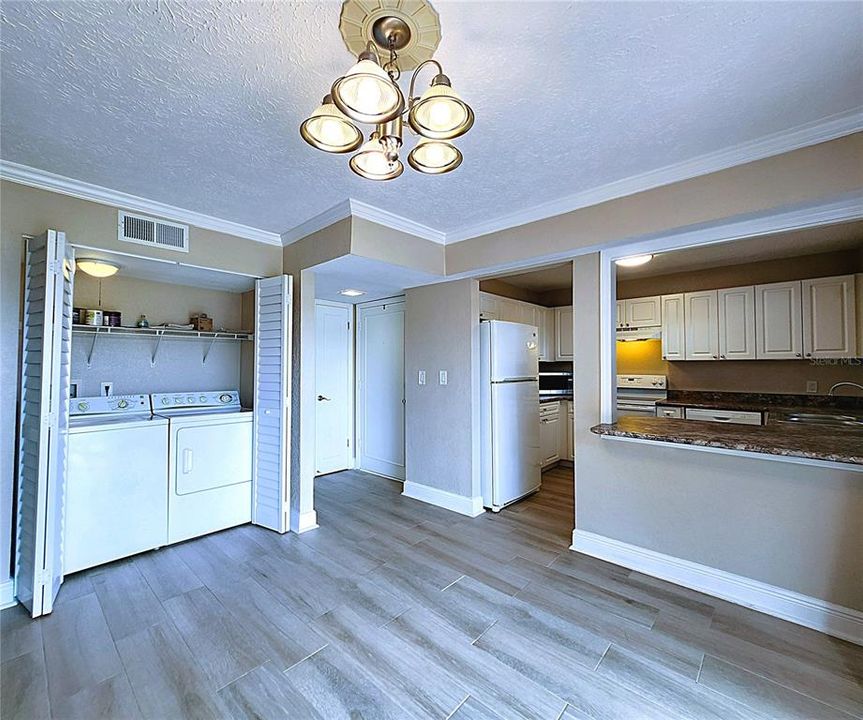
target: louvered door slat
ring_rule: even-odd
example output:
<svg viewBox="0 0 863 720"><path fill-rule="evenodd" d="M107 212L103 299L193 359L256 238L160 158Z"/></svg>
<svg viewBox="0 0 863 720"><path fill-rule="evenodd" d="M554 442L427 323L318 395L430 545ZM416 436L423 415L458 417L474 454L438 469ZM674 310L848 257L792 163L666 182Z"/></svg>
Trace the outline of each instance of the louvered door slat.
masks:
<svg viewBox="0 0 863 720"><path fill-rule="evenodd" d="M292 297L292 283L289 275L256 281L254 410L254 488L253 523L284 533L289 523L290 437L290 392Z"/></svg>

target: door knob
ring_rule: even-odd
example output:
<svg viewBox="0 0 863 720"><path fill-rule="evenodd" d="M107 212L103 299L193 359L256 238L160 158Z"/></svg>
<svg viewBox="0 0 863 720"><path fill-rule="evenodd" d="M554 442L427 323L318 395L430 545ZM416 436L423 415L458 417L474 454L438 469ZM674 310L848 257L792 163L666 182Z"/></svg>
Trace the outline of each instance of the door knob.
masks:
<svg viewBox="0 0 863 720"><path fill-rule="evenodd" d="M330 401L330 398L326 397L322 395L318 395L317 398L318 401Z"/></svg>

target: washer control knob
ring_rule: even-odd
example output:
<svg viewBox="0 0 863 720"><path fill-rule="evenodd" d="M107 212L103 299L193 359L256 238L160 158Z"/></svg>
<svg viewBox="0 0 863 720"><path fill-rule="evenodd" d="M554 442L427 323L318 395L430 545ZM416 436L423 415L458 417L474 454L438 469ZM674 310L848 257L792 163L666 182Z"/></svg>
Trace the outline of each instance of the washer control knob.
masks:
<svg viewBox="0 0 863 720"><path fill-rule="evenodd" d="M190 395L186 397L188 403L193 403L194 401L194 397Z"/></svg>
<svg viewBox="0 0 863 720"><path fill-rule="evenodd" d="M205 395L201 395L200 397L199 395L199 400L201 403L205 403L207 399Z"/></svg>
<svg viewBox="0 0 863 720"><path fill-rule="evenodd" d="M163 397L161 401L162 405L168 405L170 401L167 397Z"/></svg>
<svg viewBox="0 0 863 720"><path fill-rule="evenodd" d="M224 393L220 395L219 399L222 403L226 403L231 402L232 398L232 396L228 393Z"/></svg>
<svg viewBox="0 0 863 720"><path fill-rule="evenodd" d="M89 409L89 404L86 402L79 402L77 405L78 410L81 411L85 411Z"/></svg>
<svg viewBox="0 0 863 720"><path fill-rule="evenodd" d="M122 400L119 400L117 405L119 409L124 409L128 407L128 401L124 399L120 399Z"/></svg>

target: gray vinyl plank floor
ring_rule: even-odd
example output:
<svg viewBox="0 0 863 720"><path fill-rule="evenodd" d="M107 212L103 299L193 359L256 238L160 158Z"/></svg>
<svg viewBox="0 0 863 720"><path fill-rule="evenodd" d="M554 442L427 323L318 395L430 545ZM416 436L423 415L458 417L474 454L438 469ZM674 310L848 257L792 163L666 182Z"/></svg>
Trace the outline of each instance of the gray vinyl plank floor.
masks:
<svg viewBox="0 0 863 720"><path fill-rule="evenodd" d="M573 471L560 467L544 473L542 491L499 513L468 518L401 496L401 484L351 470L316 480L316 507L321 528L301 536L279 535L249 524L67 577L52 615L33 622L19 605L0 613L0 717L7 718L158 720L389 718L602 720L863 719L863 648L569 550L573 513Z"/></svg>

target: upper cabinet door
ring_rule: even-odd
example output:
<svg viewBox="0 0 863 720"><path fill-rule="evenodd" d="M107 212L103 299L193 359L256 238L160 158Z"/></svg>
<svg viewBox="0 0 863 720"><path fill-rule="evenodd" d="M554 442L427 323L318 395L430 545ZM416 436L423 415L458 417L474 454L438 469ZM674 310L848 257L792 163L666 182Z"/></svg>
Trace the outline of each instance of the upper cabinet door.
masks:
<svg viewBox="0 0 863 720"><path fill-rule="evenodd" d="M718 327L717 290L688 293L684 294L685 342L685 359L690 360L717 360L719 355L718 346Z"/></svg>
<svg viewBox="0 0 863 720"><path fill-rule="evenodd" d="M755 338L755 287L740 287L717 291L719 319L719 352L721 360L749 360L756 359Z"/></svg>
<svg viewBox="0 0 863 720"><path fill-rule="evenodd" d="M758 359L797 359L802 357L803 349L801 289L801 281L789 281L755 286L756 328L756 355Z"/></svg>
<svg viewBox="0 0 863 720"><path fill-rule="evenodd" d="M573 360L573 310L572 306L561 307L555 308L555 360Z"/></svg>
<svg viewBox="0 0 863 720"><path fill-rule="evenodd" d="M670 360L686 360L685 353L684 296L681 292L677 294L665 295L661 297L661 309L662 325L661 338L663 359Z"/></svg>
<svg viewBox="0 0 863 720"><path fill-rule="evenodd" d="M520 304L518 301L503 297L498 297L498 315L497 319L510 322L523 322Z"/></svg>
<svg viewBox="0 0 863 720"><path fill-rule="evenodd" d="M627 327L632 328L660 327L662 323L661 316L661 300L660 296L653 296L625 300L625 322Z"/></svg>
<svg viewBox="0 0 863 720"><path fill-rule="evenodd" d="M855 294L855 279L852 275L802 280L803 336L804 357L811 358L841 358L856 357L857 352Z"/></svg>
<svg viewBox="0 0 863 720"><path fill-rule="evenodd" d="M480 292L480 319L489 320L499 319L498 302L498 297L490 293Z"/></svg>
<svg viewBox="0 0 863 720"><path fill-rule="evenodd" d="M616 300L616 328L620 329L625 327L626 319L626 300Z"/></svg>

